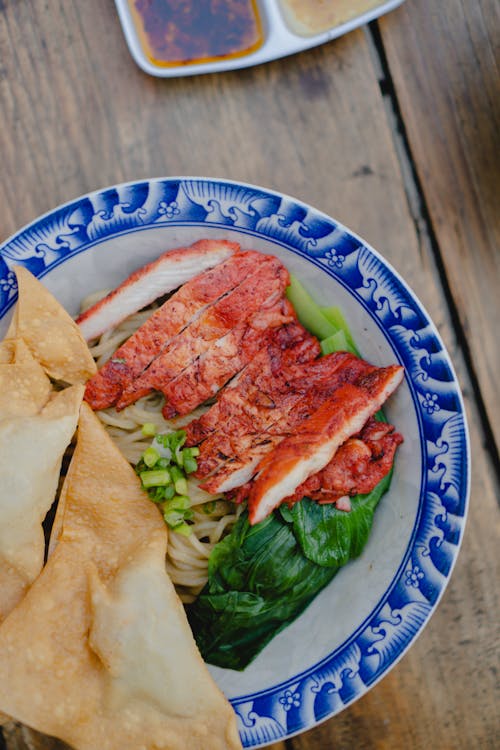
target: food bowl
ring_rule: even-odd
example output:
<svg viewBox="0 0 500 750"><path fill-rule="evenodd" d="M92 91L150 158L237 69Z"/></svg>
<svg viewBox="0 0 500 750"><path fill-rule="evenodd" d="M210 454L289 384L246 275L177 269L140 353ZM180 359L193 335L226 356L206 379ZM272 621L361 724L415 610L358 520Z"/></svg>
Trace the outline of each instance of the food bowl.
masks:
<svg viewBox="0 0 500 750"><path fill-rule="evenodd" d="M210 667L213 677L230 700L237 715L243 746L261 747L310 728L353 703L386 674L403 655L425 626L445 589L457 557L466 518L470 473L468 433L461 394L448 356L433 323L410 288L375 250L337 221L294 198L267 189L225 180L181 177L145 180L101 189L59 207L26 226L0 246L0 332L4 336L16 298L15 265L21 264L41 279L73 316L78 313L80 300L92 291L117 286L130 272L168 250L204 238L225 238L238 241L243 247L277 255L321 305L340 305L362 356L375 365L402 364L406 379L386 406L386 416L405 437L397 453L392 485L377 509L371 536L360 557L346 565L297 620L276 636L243 672Z"/></svg>

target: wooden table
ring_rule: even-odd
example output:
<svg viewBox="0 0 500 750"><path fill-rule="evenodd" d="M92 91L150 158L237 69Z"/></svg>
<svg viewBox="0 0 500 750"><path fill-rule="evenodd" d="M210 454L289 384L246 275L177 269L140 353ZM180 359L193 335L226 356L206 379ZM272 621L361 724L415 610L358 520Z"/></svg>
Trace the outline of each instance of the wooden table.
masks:
<svg viewBox="0 0 500 750"><path fill-rule="evenodd" d="M499 112L498 39L500 4L494 0L409 0L382 20L322 47L256 68L222 74L170 80L153 79L141 72L129 56L112 0L0 0L0 240L53 206L105 185L155 175L224 176L281 190L304 200L341 220L372 243L410 283L435 321L451 355L463 389L470 426L473 461L471 506L463 546L450 584L432 620L411 650L384 680L350 708L311 731L272 747L276 750L307 750L355 748L492 748L500 746L498 710L499 623L498 445L500 441L500 367L497 342L500 328L499 283Z"/></svg>

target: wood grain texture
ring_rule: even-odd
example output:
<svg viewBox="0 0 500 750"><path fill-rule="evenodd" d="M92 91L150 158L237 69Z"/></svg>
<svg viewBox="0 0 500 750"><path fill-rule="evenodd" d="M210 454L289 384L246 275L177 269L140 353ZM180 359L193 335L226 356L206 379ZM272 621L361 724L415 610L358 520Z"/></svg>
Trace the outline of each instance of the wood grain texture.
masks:
<svg viewBox="0 0 500 750"><path fill-rule="evenodd" d="M495 0L449 0L437 3L433 0L407 0L396 12L382 19L380 26L389 66L414 159L443 261L452 296L462 325L498 449L500 438L499 402L500 396L498 331L500 327L500 87L499 52L500 4Z"/></svg>
<svg viewBox="0 0 500 750"><path fill-rule="evenodd" d="M497 679L500 613L493 583L498 572L498 485L484 445L485 435L475 401L461 335L457 335L433 247L419 227L408 198L409 188L395 148L396 134L380 91L377 66L362 30L309 52L252 69L192 78L161 80L148 77L138 69L128 53L111 0L0 0L0 240L53 206L109 184L151 176L188 174L226 177L259 184L295 195L341 220L376 246L410 283L431 314L449 350L464 390L471 427L473 478L471 510L463 546L451 583L428 627L398 666L360 701L316 729L286 741L286 750L312 750L352 748L494 748L500 729L497 720L498 684ZM428 81L406 49L417 45L408 26L417 12L422 31L435 40L436 30L421 20L419 8L430 6L431 0L408 0L403 7L382 22L383 37L421 181L431 211L431 195L441 197L440 214L431 213L439 251L445 260L445 284L450 283L464 325L481 325L479 341L496 343L493 318L480 309L480 298L491 301L491 288L484 275L493 276L495 265L490 228L484 227L485 193L490 194L492 160L475 155L464 176L461 160L473 157L452 145L453 169L447 166L444 147L435 147L433 162L424 152L429 145L418 132L418 118L401 91L405 76L415 76L419 87L450 88L449 101L433 106L424 96L428 117L441 124L447 111L460 112L462 135L477 127L477 108L458 103L459 94L476 102L484 73L491 89L489 54L477 45L479 78L460 78L445 60ZM456 0L442 0L432 8L440 35L444 17L460 51L451 55L465 55L462 38L474 12ZM472 286L471 300L459 284L459 263L453 264L453 241L457 244ZM488 126L480 119L480 130L489 136L475 145L478 152L491 150ZM486 396L492 388L482 370L478 381ZM482 354L485 369L491 366L491 353ZM475 261L468 242L480 244ZM433 137L446 141L438 127ZM272 750L285 750L285 743L277 743ZM455 205L457 189L462 202Z"/></svg>
<svg viewBox="0 0 500 750"><path fill-rule="evenodd" d="M2 238L43 212L86 191L123 181L161 175L189 175L222 176L260 184L301 197L360 232L384 253L395 257L409 215L389 133L380 105L379 90L362 31L317 50L260 67L223 74L165 80L151 78L138 69L130 57L111 2L54 0L49 3L25 1L7 2L0 20L0 43L6 68L2 83L0 146L4 205L1 230Z"/></svg>

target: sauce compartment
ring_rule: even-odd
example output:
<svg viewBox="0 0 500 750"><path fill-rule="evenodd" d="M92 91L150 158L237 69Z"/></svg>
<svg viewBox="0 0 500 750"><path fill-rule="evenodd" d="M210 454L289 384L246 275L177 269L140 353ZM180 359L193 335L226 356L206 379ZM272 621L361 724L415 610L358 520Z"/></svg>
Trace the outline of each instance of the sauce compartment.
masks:
<svg viewBox="0 0 500 750"><path fill-rule="evenodd" d="M152 64L160 66L191 65L198 63L211 63L251 54L261 47L263 42L263 31L256 0L128 0L129 8L143 52Z"/></svg>
<svg viewBox="0 0 500 750"><path fill-rule="evenodd" d="M252 66L295 53L322 44L374 19L400 5L405 0L114 0L130 52L134 60L145 72L158 77L171 77L202 74Z"/></svg>
<svg viewBox="0 0 500 750"><path fill-rule="evenodd" d="M380 8L382 0L278 0L285 22L291 31L302 36L312 36L340 26L366 13Z"/></svg>

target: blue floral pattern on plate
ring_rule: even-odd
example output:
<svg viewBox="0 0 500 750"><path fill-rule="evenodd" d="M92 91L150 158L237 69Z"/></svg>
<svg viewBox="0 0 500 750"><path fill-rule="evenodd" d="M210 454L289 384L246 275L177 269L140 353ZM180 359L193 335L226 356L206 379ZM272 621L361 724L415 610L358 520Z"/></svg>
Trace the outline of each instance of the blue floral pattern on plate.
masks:
<svg viewBox="0 0 500 750"><path fill-rule="evenodd" d="M409 376L418 414L423 460L423 476L418 519L407 553L390 586L362 627L326 658L292 679L263 692L232 699L244 747L258 747L293 735L338 712L365 692L400 658L425 624L443 592L457 556L466 518L470 473L468 436L462 400L453 370L436 330L414 295L385 261L358 237L332 219L293 198L257 187L227 181L196 178L176 178L141 181L100 190L60 207L28 225L0 246L0 319L17 299L13 265L21 264L40 277L70 257L91 247L95 242L136 229L169 223L236 229L277 243L317 265L351 291L373 319L382 327Z"/></svg>

